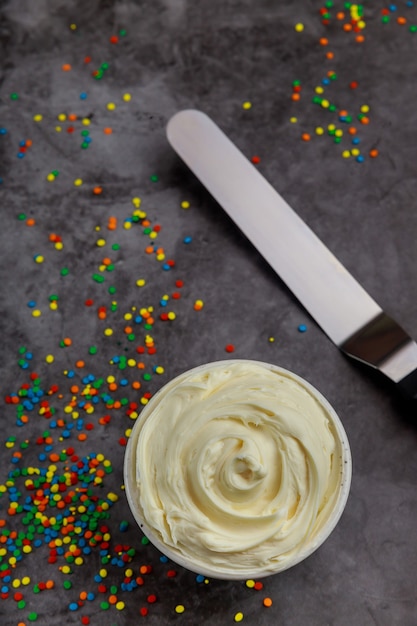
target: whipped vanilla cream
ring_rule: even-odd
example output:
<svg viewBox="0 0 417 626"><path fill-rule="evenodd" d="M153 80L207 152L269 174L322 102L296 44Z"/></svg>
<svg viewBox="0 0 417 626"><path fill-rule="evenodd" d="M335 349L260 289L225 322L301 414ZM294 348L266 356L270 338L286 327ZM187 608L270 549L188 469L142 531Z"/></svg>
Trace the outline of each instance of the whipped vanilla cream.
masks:
<svg viewBox="0 0 417 626"><path fill-rule="evenodd" d="M313 544L332 512L340 492L343 457L339 436L325 400L312 387L290 372L255 361L236 361L212 363L187 372L167 384L142 411L134 430L135 493L130 495L139 510L144 529L163 547L195 571L215 571L219 578L231 572L244 576L252 571L275 572L284 569L315 549Z"/></svg>

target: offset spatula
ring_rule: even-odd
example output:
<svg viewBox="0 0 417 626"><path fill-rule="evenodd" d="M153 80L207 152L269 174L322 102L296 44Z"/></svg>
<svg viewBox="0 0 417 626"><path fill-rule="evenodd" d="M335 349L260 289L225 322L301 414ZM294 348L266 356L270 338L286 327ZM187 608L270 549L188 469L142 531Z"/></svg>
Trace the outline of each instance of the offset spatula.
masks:
<svg viewBox="0 0 417 626"><path fill-rule="evenodd" d="M286 284L332 341L346 354L377 369L413 398L417 398L417 345L399 325L385 313L285 201L208 116L197 110L184 110L173 116L167 125L167 137L173 148Z"/></svg>

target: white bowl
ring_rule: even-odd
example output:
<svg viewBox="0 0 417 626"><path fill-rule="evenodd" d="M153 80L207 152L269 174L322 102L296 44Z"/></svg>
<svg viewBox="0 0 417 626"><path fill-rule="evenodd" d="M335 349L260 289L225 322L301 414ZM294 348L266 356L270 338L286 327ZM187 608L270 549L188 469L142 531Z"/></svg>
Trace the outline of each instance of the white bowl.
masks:
<svg viewBox="0 0 417 626"><path fill-rule="evenodd" d="M317 389L295 374L275 365L249 360L228 360L205 364L183 373L160 389L143 409L132 430L125 453L124 472L125 492L133 515L141 530L160 551L177 564L206 577L236 580L258 578L286 570L308 557L329 537L343 513L350 489L352 465L349 443L341 421L333 408ZM245 490L262 496L265 492L276 484L277 501L286 496L282 486L289 480L294 491L293 475L297 476L298 468L306 480L294 479L305 487L285 522L285 531L279 531L276 510L261 513L259 518L245 509ZM227 511L231 511L234 527L227 530L228 542L242 541L243 549L213 547L210 537L211 528L210 511L224 501L224 489L229 489L230 481L239 483L236 502L226 502ZM204 458L217 454L214 449L223 451L216 461L216 476L226 477L227 487L218 488L212 474L198 473L190 467L206 468L206 460L193 461L206 428L210 431L209 442L204 447ZM280 555L276 550L276 542L288 546L291 523L298 530L310 514L310 508L302 503L318 503L312 484L323 498L310 521L306 522L308 530L298 543L294 539L294 549ZM317 445L318 424L326 424L322 436L327 439L329 430L335 442L325 484L332 482L334 488L330 492L318 478L318 468L324 467L324 445ZM253 452L245 457L234 452L226 461L221 455L232 440L240 440L240 433ZM165 484L183 485L182 489L154 487L142 483L145 478L153 482L153 473L149 471L151 465ZM195 531L189 531L187 507L181 499L185 494L200 523ZM185 457L175 461L176 449L187 450L187 437L194 437L197 444ZM263 545L254 537L262 534L264 527L275 530ZM158 524L151 519L149 511L155 512L155 502L167 507L165 512L157 511ZM256 475L243 464L254 460L263 468ZM277 414L286 416L283 422L277 421L264 406L277 407ZM161 419L166 409L163 426L148 432L153 421ZM196 492L208 486L210 493L207 502L202 503L207 494L194 498ZM214 415L208 427L206 416L211 410L210 402L213 397ZM166 453L151 456L155 446L165 446ZM235 419L243 410L250 416L253 408L255 418ZM175 532L187 531L185 540L178 541ZM204 384L216 385L221 380L210 396ZM173 467L178 471L175 480L167 477ZM208 524L209 532L201 532L201 521ZM137 448L144 445L146 435L142 458L138 459ZM215 440L220 429L226 429L226 436L218 435L220 443ZM187 401L177 410L187 388ZM225 416L218 413L224 397ZM152 502L144 512L143 502L150 498ZM204 545L199 557L199 535ZM250 474L249 487L241 482ZM255 438L254 448L246 433ZM306 402L304 411L295 405ZM317 415L317 425L312 423L312 415ZM199 428L200 410L202 423L200 431L192 430ZM265 414L268 424L256 422L263 419ZM234 518L236 506L241 517ZM251 375L255 376L253 390L251 384ZM267 450L274 445L272 456ZM258 399L263 408L258 411ZM218 517L213 527L217 529ZM192 409L192 418L187 412Z"/></svg>

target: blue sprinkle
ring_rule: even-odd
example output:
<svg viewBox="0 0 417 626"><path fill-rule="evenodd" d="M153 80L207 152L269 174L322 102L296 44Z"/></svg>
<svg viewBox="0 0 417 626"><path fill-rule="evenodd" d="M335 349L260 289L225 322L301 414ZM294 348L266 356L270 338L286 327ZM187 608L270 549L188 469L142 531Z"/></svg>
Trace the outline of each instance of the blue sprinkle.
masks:
<svg viewBox="0 0 417 626"><path fill-rule="evenodd" d="M20 152L16 154L17 158L22 159L23 157L24 159L25 153Z"/></svg>
<svg viewBox="0 0 417 626"><path fill-rule="evenodd" d="M359 163L362 163L364 161L364 157L363 155L359 155L356 157L356 161Z"/></svg>
<svg viewBox="0 0 417 626"><path fill-rule="evenodd" d="M71 602L73 603L70 603L68 608L69 608L70 611L74 611L78 610L79 607L77 603L75 602Z"/></svg>
<svg viewBox="0 0 417 626"><path fill-rule="evenodd" d="M303 333L307 331L307 326L304 324L300 324L298 327L298 331L301 333Z"/></svg>
<svg viewBox="0 0 417 626"><path fill-rule="evenodd" d="M126 520L122 520L119 526L119 530L122 532L124 532L128 529L129 525L129 524Z"/></svg>
<svg viewBox="0 0 417 626"><path fill-rule="evenodd" d="M3 127L1 127L0 130L0 135L3 135L7 134L7 129Z"/></svg>
<svg viewBox="0 0 417 626"><path fill-rule="evenodd" d="M357 145L359 144L361 140L360 139L359 137L354 137L352 140L352 144Z"/></svg>
<svg viewBox="0 0 417 626"><path fill-rule="evenodd" d="M196 576L196 580L199 584L200 583L204 582L205 578L203 575L198 575Z"/></svg>
<svg viewBox="0 0 417 626"><path fill-rule="evenodd" d="M191 243L192 239L192 237L190 236L186 236L183 241L186 245L187 244Z"/></svg>
<svg viewBox="0 0 417 626"><path fill-rule="evenodd" d="M36 305L36 301L32 300L28 302L27 305L30 308L34 308Z"/></svg>
<svg viewBox="0 0 417 626"><path fill-rule="evenodd" d="M80 95L80 99L83 100L87 99L87 93L85 92L81 92Z"/></svg>

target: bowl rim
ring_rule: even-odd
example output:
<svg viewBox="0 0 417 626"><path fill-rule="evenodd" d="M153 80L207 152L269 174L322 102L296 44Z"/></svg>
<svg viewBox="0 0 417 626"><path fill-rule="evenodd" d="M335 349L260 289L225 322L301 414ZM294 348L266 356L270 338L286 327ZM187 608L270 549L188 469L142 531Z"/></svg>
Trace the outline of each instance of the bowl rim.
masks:
<svg viewBox="0 0 417 626"><path fill-rule="evenodd" d="M123 468L124 488L129 507L134 518L140 529L154 546L164 555L177 564L197 574L210 578L225 580L242 580L265 577L282 572L294 566L304 560L314 552L326 541L337 525L344 511L349 495L352 477L352 460L351 451L347 435L341 420L333 407L321 392L305 379L292 371L275 364L257 360L240 358L242 359L227 359L203 363L184 371L168 381L156 392L142 410L132 428L125 451ZM133 462L136 455L137 432L139 428L139 424L151 411L159 396L166 392L168 387L173 387L183 379L201 370L233 364L234 363L245 363L259 365L284 376L294 379L302 386L307 389L324 408L329 416L339 440L341 455L340 461L341 471L341 479L339 485L339 492L333 508L323 526L315 537L314 541L310 542L296 555L274 570L263 568L234 571L218 571L209 565L201 567L194 563L191 558L187 558L163 543L143 518L134 496L139 500L139 492L137 488Z"/></svg>

